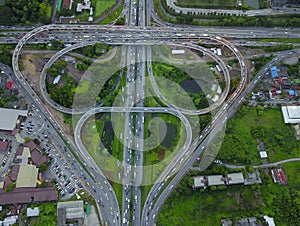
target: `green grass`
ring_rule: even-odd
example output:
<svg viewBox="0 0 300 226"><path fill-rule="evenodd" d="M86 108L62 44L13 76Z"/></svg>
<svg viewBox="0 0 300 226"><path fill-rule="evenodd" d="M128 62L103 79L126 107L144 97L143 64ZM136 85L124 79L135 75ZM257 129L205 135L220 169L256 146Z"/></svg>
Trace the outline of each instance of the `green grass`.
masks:
<svg viewBox="0 0 300 226"><path fill-rule="evenodd" d="M90 82L86 80L82 80L78 85L76 88L76 93L78 94L87 93L89 89L90 83Z"/></svg>
<svg viewBox="0 0 300 226"><path fill-rule="evenodd" d="M238 6L236 0L200 0L202 1L196 0L178 0L177 3L177 5L181 5L200 6L219 6L221 5L225 7L228 6Z"/></svg>
<svg viewBox="0 0 300 226"><path fill-rule="evenodd" d="M108 24L115 20L121 13L123 9L124 5L122 3L121 7L120 7L116 10L117 11L111 14L99 23L100 24Z"/></svg>
<svg viewBox="0 0 300 226"><path fill-rule="evenodd" d="M300 38L265 38L261 39L254 39L255 41L268 42L275 42L290 43L300 43Z"/></svg>
<svg viewBox="0 0 300 226"><path fill-rule="evenodd" d="M99 168L104 169L108 172L115 172L117 167L117 163L116 159L122 160L123 146L119 138L119 134L123 131L124 123L124 117L120 116L118 117L114 117L114 121L113 119L115 134L114 139L112 147L112 156L105 156L101 155L100 150L100 141L105 121L110 120L109 113L106 113L99 119L95 121L95 125L93 120L88 120L84 126L82 131L83 143L89 153L99 167Z"/></svg>
<svg viewBox="0 0 300 226"><path fill-rule="evenodd" d="M51 226L55 226L57 221L57 202L49 202L47 203L35 204L31 204L29 207L33 208L37 206L37 208L38 206L40 211L39 216L33 219L30 225L35 226L44 225Z"/></svg>
<svg viewBox="0 0 300 226"><path fill-rule="evenodd" d="M46 14L47 18L49 18L50 20L52 13L52 6L51 5L47 5Z"/></svg>
<svg viewBox="0 0 300 226"><path fill-rule="evenodd" d="M217 157L224 160L224 162L240 164L261 164L262 162L259 156L256 145L257 145L256 138L252 134L256 128L261 128L261 133L258 138L267 145L268 162L276 162L281 160L300 156L300 142L295 139L293 131L290 125L284 124L282 114L279 108L274 109L270 108L264 109L261 115L257 115L257 108L243 106L238 114L239 116L233 119L229 120L224 141Z"/></svg>
<svg viewBox="0 0 300 226"><path fill-rule="evenodd" d="M291 186L300 189L300 179L299 175L300 169L300 162L298 161L294 162L285 163L283 164L285 171L286 172L290 187Z"/></svg>
<svg viewBox="0 0 300 226"><path fill-rule="evenodd" d="M113 6L116 2L116 0L95 0L97 1L96 4L95 17L98 17L99 16L108 9Z"/></svg>

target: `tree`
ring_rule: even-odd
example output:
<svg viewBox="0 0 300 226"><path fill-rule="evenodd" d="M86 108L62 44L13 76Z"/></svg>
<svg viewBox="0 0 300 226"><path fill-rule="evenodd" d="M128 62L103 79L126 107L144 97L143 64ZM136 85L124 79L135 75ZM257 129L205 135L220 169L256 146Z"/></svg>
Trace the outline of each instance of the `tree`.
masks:
<svg viewBox="0 0 300 226"><path fill-rule="evenodd" d="M39 169L40 172L43 172L47 170L48 165L45 163L41 164L41 165Z"/></svg>
<svg viewBox="0 0 300 226"><path fill-rule="evenodd" d="M45 179L40 185L40 187L46 187L47 185L47 183Z"/></svg>
<svg viewBox="0 0 300 226"><path fill-rule="evenodd" d="M14 184L13 183L9 184L5 189L4 188L5 192L9 192L13 190L14 186Z"/></svg>
<svg viewBox="0 0 300 226"><path fill-rule="evenodd" d="M40 143L39 139L36 138L33 140L36 145L39 145Z"/></svg>

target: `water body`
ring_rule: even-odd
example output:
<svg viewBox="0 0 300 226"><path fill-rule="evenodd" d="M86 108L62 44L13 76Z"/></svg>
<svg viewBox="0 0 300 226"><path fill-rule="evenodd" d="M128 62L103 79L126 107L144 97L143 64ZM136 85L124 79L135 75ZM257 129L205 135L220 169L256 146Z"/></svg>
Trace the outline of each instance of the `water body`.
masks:
<svg viewBox="0 0 300 226"><path fill-rule="evenodd" d="M191 93L198 93L202 90L201 89L197 83L194 79L187 79L183 81L180 84L180 85L186 92Z"/></svg>

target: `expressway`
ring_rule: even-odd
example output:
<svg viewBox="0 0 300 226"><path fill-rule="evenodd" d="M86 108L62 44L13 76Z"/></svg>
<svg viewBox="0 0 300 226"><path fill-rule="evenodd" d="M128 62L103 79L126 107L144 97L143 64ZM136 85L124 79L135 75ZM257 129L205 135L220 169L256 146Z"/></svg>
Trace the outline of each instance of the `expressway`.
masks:
<svg viewBox="0 0 300 226"><path fill-rule="evenodd" d="M104 200L106 199L108 203L106 205L113 207L115 211L113 212L106 209L110 215L114 216L113 220L117 223L120 219L118 216L118 206L115 195L111 191L111 187L106 183L109 192L101 193L107 196L99 199ZM173 161L172 165L167 168L164 173L159 180L162 181L167 177L170 177L170 173L173 175L177 169L174 170L174 164L178 164L179 160L182 162L187 158L191 151L187 151L190 145L184 145L183 149L180 151L176 157L177 161ZM75 133L75 139L80 151L81 155L89 159L84 161L90 162L88 163L94 170L99 179L101 185L106 180L100 180L104 177L102 173L98 168L96 164L89 156L82 145L80 143L80 135ZM123 200L123 206L122 208L124 217L123 218L125 223L129 222L129 217L130 217L128 205L125 206L126 201L130 203L130 192L126 191L131 187L127 184L130 184L130 173L128 167L127 169L128 171L127 180L125 176L123 183L125 184L124 189L126 188L125 194ZM19 42L14 52L13 61L13 68L17 77L22 81L22 75L18 68L18 57L22 47L25 43L27 37L24 36L24 40ZM94 42L84 42L73 46L68 47L64 49L54 56L53 60L50 59L43 72L45 72L45 69L51 65L56 59L72 49L80 47L84 45L89 45ZM135 52L130 50L135 47L130 47L127 53L127 61L131 63L129 68L132 69L128 71L127 76L128 81L132 81L134 78L133 74L133 65L136 61L130 57L135 57ZM127 85L127 91L128 97L125 101L130 101L127 106L133 106L133 98L132 94L134 89L134 85ZM131 159L129 159L131 148L129 148L131 144L126 143L126 150L124 153L124 160L131 162ZM52 106L56 109L61 111L70 112L66 109L64 109L52 102ZM71 110L72 113L82 113L88 111L90 109L85 109L81 110ZM244 67L242 71L242 76L246 77L246 71ZM189 48L190 43L186 43L182 45ZM188 133L187 140L191 139L191 133ZM223 62L222 69L226 71L226 67ZM142 91L136 92L140 94L138 95L143 95L143 90L139 89ZM118 109L110 108L109 111L113 112ZM127 130L124 137L127 137L127 134L132 130ZM48 101L48 95L43 95ZM112 194L112 197L108 198L108 194ZM42 91L44 91L43 84L41 84L42 88ZM110 42L114 43L112 39L110 37ZM166 43L160 40L158 43ZM143 111L147 111L146 108L143 107ZM136 142L135 146L141 145ZM131 115L128 120L132 119ZM218 58L217 61L222 62ZM184 125L188 125L187 121ZM168 111L166 108L164 112ZM192 145L193 149L196 147ZM214 36L213 39L217 39ZM149 70L152 67L148 67ZM136 217L139 215L133 215ZM176 43L179 45L180 42ZM120 41L117 39L118 43ZM82 119L85 117L83 115ZM136 166L137 170L139 168ZM147 43L150 45L151 43ZM221 41L220 39L217 40ZM184 121L183 119L180 120Z"/></svg>
<svg viewBox="0 0 300 226"><path fill-rule="evenodd" d="M242 56L234 46L226 40L214 34L218 34L225 37L249 38L258 37L293 37L300 37L299 32L283 29L262 29L215 28L211 29L201 27L197 28L157 27L148 27L150 18L153 13L149 4L153 4L152 1L139 1L139 8L135 1L125 1L126 26L72 25L48 25L36 28L19 40L14 52L12 61L14 73L22 86L26 88L28 95L32 97L34 104L40 108L45 118L49 118L58 127L39 98L34 93L24 79L19 69L18 61L23 45L34 42L43 42L48 43L51 38L62 40L66 42L76 44L59 51L45 66L41 76L46 76L45 72L46 68L51 66L59 57L73 49L99 42L105 42L115 45L122 45L122 53L126 53L126 57L128 69L127 73L126 100L125 107L103 107L79 109L68 109L48 100L48 94L42 93L45 100L54 108L62 112L74 114L85 113L80 119L75 129L75 141L78 148L71 146L77 153L79 158L91 175L85 173L86 182L89 182L88 188L101 207L101 221L116 225L128 225L131 217L130 203L135 207L132 216L133 225L153 225L159 209L165 199L184 175L199 154L203 151L210 141L223 127L228 117L232 115L243 99L248 87L244 90L247 79L247 70L244 64ZM227 100L212 121L196 141L192 142L192 133L189 123L182 113L198 114L200 112L189 112L168 103L157 88L156 93L170 108L154 108L144 107L143 101L144 93L144 81L146 66L145 59L151 60L151 51L149 46L156 44L171 44L203 51L207 51L196 45L192 45L191 41L195 41L199 39L212 40L226 45L236 56L240 63L242 80L239 88ZM85 121L91 116L101 112L121 112L126 115L126 123L124 137L125 141L123 163L124 171L128 174L123 177L123 192L122 213L119 217L119 206L115 195L108 181L87 152L80 139L80 131ZM174 114L184 123L187 131L187 138L183 147L178 153L174 161L167 167L151 190L148 196L140 219L141 198L139 186L142 179L142 166L143 126L141 122L144 116L144 112L160 112ZM218 57L211 54L212 58L216 60L222 68L224 76L229 83L229 75L226 66ZM150 63L147 68L154 87L156 87ZM39 33L47 33L49 38L33 38ZM169 178L173 175L178 172L164 191L163 188ZM142 151L135 151L133 162L130 154L133 149ZM215 108L221 105L226 98L226 94ZM132 161L135 165L132 173L131 168ZM83 169L77 162L79 172ZM135 133L132 127L135 118ZM122 59L121 69L124 65L124 59ZM136 99L136 107L132 107ZM0 36L0 42L5 41ZM41 90L45 91L42 83ZM256 82L259 80L253 80L251 84ZM137 61L137 67L133 68Z"/></svg>
<svg viewBox="0 0 300 226"><path fill-rule="evenodd" d="M172 27L146 27L142 26L136 27L112 26L93 25L70 25L47 25L34 29L21 38L17 38L13 33L7 33L8 37L4 36L0 38L0 43L20 43L24 37L27 37L26 43L49 43L51 39L57 39L62 40L66 43L75 43L88 40L95 41L107 41L103 38L119 37L125 39L133 39L135 35L141 35L142 32L146 40L155 37L170 38L177 37L176 33L183 33L186 38L188 34L195 33L198 37L205 33L209 35L218 35L223 37L244 39L249 38L287 38L285 37L294 38L300 38L300 28L262 28L258 27L252 28L216 27L209 28L207 27L174 27L172 24ZM42 35L36 36L39 34L44 34Z"/></svg>

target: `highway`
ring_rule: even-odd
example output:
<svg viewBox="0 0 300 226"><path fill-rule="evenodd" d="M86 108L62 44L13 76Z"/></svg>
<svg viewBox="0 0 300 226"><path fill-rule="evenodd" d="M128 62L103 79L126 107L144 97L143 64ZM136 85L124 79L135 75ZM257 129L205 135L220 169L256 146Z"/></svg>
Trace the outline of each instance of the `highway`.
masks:
<svg viewBox="0 0 300 226"><path fill-rule="evenodd" d="M16 84L23 88L23 92L28 96L30 105L38 109L51 126L53 135L63 145L67 142L75 152L77 156L71 156L78 158L83 165L76 161L72 165L75 172L79 175L83 172L81 179L95 199L100 209L100 216L102 224L106 222L110 225L129 225L130 221L134 225L153 225L161 206L169 194L176 186L196 159L215 136L224 129L227 119L231 117L262 75L270 66L289 53L283 53L270 62L263 68L246 88L247 72L243 57L233 44L221 37L250 38L287 37L300 38L300 29L293 30L284 28L275 29L257 28L235 28L179 27L169 24L165 27L150 27L150 17L154 15L152 1L144 1L126 0L123 13L126 21L124 26L81 25L77 24L60 25L54 24L38 27L30 31L19 40L14 37L4 39L0 36L0 43L18 43L13 53L12 63ZM96 42L104 42L114 45L122 45L122 59L120 63L122 69L127 64L125 95L124 106L116 107L89 107L81 109L68 109L53 102L48 96L45 89L46 70L60 57L70 51L83 46L94 44ZM151 46L163 44L175 45L205 52L220 65L227 85L220 100L207 109L191 111L174 105L168 102L158 89L152 71L151 61L152 57ZM122 169L123 194L121 211L115 194L106 176L93 160L85 148L81 140L81 130L84 124L91 116L103 112L120 113L125 115L124 146ZM159 177L149 193L141 214L141 191L139 187L143 179L144 117L145 113L161 113L172 114L179 118L186 128L186 139L182 148ZM63 49L54 55L46 64L42 72L42 77L40 86L44 100L55 109L62 112L72 114L83 114L76 126L74 133L76 148L67 138L43 102L34 92L24 79L19 67L19 56L23 47L27 43L48 43L52 38L64 41L73 45ZM241 72L241 83L235 92L228 98L230 76L226 65L220 58L209 51L192 43L200 39L210 41L227 46L235 55L239 61ZM189 122L183 114L199 115L221 107L208 126L204 130L197 140L192 140L192 130ZM159 98L170 108L153 108L145 106L143 102L144 97L145 73L146 67L154 89ZM63 155L72 154L70 150L62 153ZM46 36L37 36L40 34L46 34ZM172 181L167 181L173 176ZM57 136L58 131L61 137Z"/></svg>
<svg viewBox="0 0 300 226"><path fill-rule="evenodd" d="M127 203L130 203L131 194L130 189L131 189L130 184L131 166L131 148L132 134L130 129L126 125L125 129L124 138L128 136L128 141L125 141L124 161L127 161L128 166L124 165L128 168L124 170L127 174L123 179L124 189L123 193L122 214L122 221L128 225L130 217L130 211ZM129 44L137 44L139 40L134 43L126 43L129 45L127 53L127 62L129 70L127 73L127 86L126 90L127 94L126 102L126 106L133 106L134 102L133 98L134 90L134 73L135 55L134 46L130 46ZM182 164L187 158L192 151L187 151L190 145L184 145L183 149L178 154L172 164L168 167L166 169L158 181L164 181L166 177L169 177L174 174L176 170L173 166L181 161ZM30 36L35 34L34 33L28 35L28 37L24 36L23 40L19 42L14 52L13 61L14 68L15 73L20 80L22 80L22 75L19 71L18 66L18 56L23 45ZM67 47L56 54L44 67L43 74L48 66L49 68L54 61L59 57L71 50L82 46L91 44L94 42L83 42L73 46ZM241 65L241 74L244 78L241 83L240 90L244 86L246 79L247 73L246 69L243 65L242 57L234 46L229 45L229 48L233 49L239 60ZM107 203L108 206L112 206L116 213L111 214L115 216L115 222L118 222L118 209L115 194L110 198L106 197ZM70 111L54 103L49 102L49 104L59 111L75 113L82 113L87 111L90 109L70 109ZM84 148L80 143L80 135L75 133L75 140L80 151L83 156L89 156ZM213 59L216 59L221 66L225 76L227 73L227 80L229 83L229 77L226 66L220 59L213 55L211 55ZM201 35L203 38L220 42L227 46L226 40L223 40L219 37L210 37ZM89 157L89 165L96 169L99 177L103 177L102 171L98 169L94 161ZM193 48L192 43L181 43L176 37L176 42L171 42L172 44L181 45L181 46ZM169 44L160 38L158 42L153 41L148 45L159 44ZM126 120L126 124L132 125L132 114L128 113L128 117ZM147 53L148 55L148 63L151 58L151 53L148 49ZM191 133L187 133L187 140L191 139L192 137ZM116 37L116 42L123 43L119 39L119 37ZM45 101L48 101L48 95L44 94ZM138 189L135 189L136 192L134 197L139 194ZM113 39L109 37L109 42L114 43ZM115 107L110 109L110 111L117 111ZM141 95L142 89L136 93ZM178 37L178 33L173 33L174 36ZM136 148L140 143L135 142ZM157 184L152 188L158 187L159 190L159 185ZM151 71L151 66L149 64L148 69ZM190 32L186 35L190 38ZM143 53L141 53L141 57L145 57ZM106 192L105 195L112 193L110 192ZM44 29L40 29L36 31L39 32ZM109 214L112 212L106 209ZM140 34L141 38L143 38L143 34ZM153 194L156 198L157 193ZM142 109L146 111L147 107ZM194 148L197 146L193 145L191 146ZM225 96L221 99L225 100ZM187 121L184 125L188 125ZM136 219L139 215L135 215ZM194 48L198 48L195 45ZM42 91L46 91L43 88ZM41 84L42 88L43 84ZM176 109L177 113L178 109Z"/></svg>
<svg viewBox="0 0 300 226"><path fill-rule="evenodd" d="M194 33L196 37L200 37L204 34L212 35L216 35L228 38L246 39L249 38L274 38L272 37L281 38L300 38L300 28L264 28L256 27L252 28L218 27L214 27L210 28L206 27L194 27L188 26L182 27L178 27L174 25L167 27L150 27L138 26L134 27L130 26L126 27L122 26L84 25L86 26L71 24L73 25L47 25L40 27L34 29L21 38L15 36L11 33L7 32L7 36L0 36L0 43L18 43L22 41L25 36L26 38L26 43L49 43L51 39L55 39L62 40L66 43L77 43L83 41L92 41L105 42L107 38L116 37L124 39L134 39L135 35L139 35L143 32L144 39L148 40L153 38L154 36L157 40L159 37L164 38L169 38L176 37L176 33L182 33L186 38L188 34Z"/></svg>

